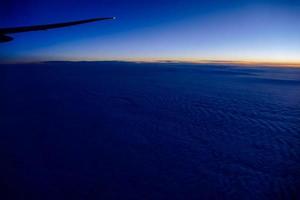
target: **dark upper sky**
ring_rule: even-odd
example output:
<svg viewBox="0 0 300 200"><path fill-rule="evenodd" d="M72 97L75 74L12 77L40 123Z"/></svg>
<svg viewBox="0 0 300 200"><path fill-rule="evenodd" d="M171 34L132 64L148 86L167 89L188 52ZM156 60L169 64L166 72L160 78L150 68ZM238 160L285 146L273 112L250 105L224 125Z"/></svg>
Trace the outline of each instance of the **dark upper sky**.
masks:
<svg viewBox="0 0 300 200"><path fill-rule="evenodd" d="M108 21L56 30L18 34L14 35L16 41L0 45L1 60L10 61L55 60L76 60L133 59L146 60L165 59L188 60L244 60L267 61L299 61L300 49L300 1L292 0L248 0L232 1L174 0L157 1L131 0L53 0L49 1L43 0L2 0L0 7L1 18L0 27L18 26L51 23L97 17L107 17L114 16L118 19L114 21Z"/></svg>

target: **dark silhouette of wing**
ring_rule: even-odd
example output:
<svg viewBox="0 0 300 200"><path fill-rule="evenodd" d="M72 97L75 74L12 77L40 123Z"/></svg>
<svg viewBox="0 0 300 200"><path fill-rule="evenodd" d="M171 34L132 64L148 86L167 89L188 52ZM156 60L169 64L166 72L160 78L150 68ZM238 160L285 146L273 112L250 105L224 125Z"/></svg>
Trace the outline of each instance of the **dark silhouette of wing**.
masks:
<svg viewBox="0 0 300 200"><path fill-rule="evenodd" d="M87 23L99 21L103 20L107 20L116 19L113 17L109 17L105 18L95 18L86 20L74 21L62 23L49 24L45 25L27 26L22 27L6 28L0 28L0 34L5 35L3 34L8 34L24 32L34 31L38 31L51 29L60 28L64 27L77 25Z"/></svg>

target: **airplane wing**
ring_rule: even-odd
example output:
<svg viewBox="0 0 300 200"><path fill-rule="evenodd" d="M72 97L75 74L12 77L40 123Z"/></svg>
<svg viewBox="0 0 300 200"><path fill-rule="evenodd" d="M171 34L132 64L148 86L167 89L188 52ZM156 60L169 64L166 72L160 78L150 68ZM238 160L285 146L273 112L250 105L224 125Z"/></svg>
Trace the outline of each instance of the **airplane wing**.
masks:
<svg viewBox="0 0 300 200"><path fill-rule="evenodd" d="M8 34L24 32L34 31L38 31L51 29L60 28L64 27L77 25L87 23L99 21L103 20L107 20L116 19L113 17L110 17L106 18L95 18L86 20L74 21L62 23L49 24L45 25L27 26L22 27L6 28L0 28L0 34Z"/></svg>

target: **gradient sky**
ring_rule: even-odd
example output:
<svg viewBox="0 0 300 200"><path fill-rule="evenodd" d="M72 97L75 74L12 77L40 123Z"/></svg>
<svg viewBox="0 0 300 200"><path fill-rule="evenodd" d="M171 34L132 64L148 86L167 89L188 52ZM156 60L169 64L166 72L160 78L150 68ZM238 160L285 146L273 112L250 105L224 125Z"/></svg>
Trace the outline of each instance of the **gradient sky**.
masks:
<svg viewBox="0 0 300 200"><path fill-rule="evenodd" d="M0 44L0 59L5 62L24 61L67 60L176 60L196 61L201 60L225 60L283 62L300 62L300 0L228 0L224 1L184 0L147 1L141 0L59 0L3 0L0 6L0 12L1 18L0 27L20 26L51 23L97 17L105 17L116 16L117 20L107 21L67 28L47 31L18 34L11 35L16 38L13 42Z"/></svg>

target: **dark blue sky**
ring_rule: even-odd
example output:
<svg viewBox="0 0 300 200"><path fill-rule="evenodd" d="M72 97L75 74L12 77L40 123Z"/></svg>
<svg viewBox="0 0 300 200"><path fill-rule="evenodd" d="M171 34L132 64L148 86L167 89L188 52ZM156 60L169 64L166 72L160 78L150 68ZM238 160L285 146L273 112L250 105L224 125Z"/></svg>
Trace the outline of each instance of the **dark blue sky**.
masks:
<svg viewBox="0 0 300 200"><path fill-rule="evenodd" d="M159 60L163 59L184 60L234 60L265 61L298 62L300 53L300 1L286 0L275 0L205 1L201 0L195 1L188 1L178 0L168 1L100 0L53 0L49 1L41 0L3 0L0 7L1 18L0 27L42 24L96 17L116 16L118 20L108 21L51 31L26 33L13 35L16 39L13 43L0 44L1 61L72 60L109 60L113 59L130 60Z"/></svg>

